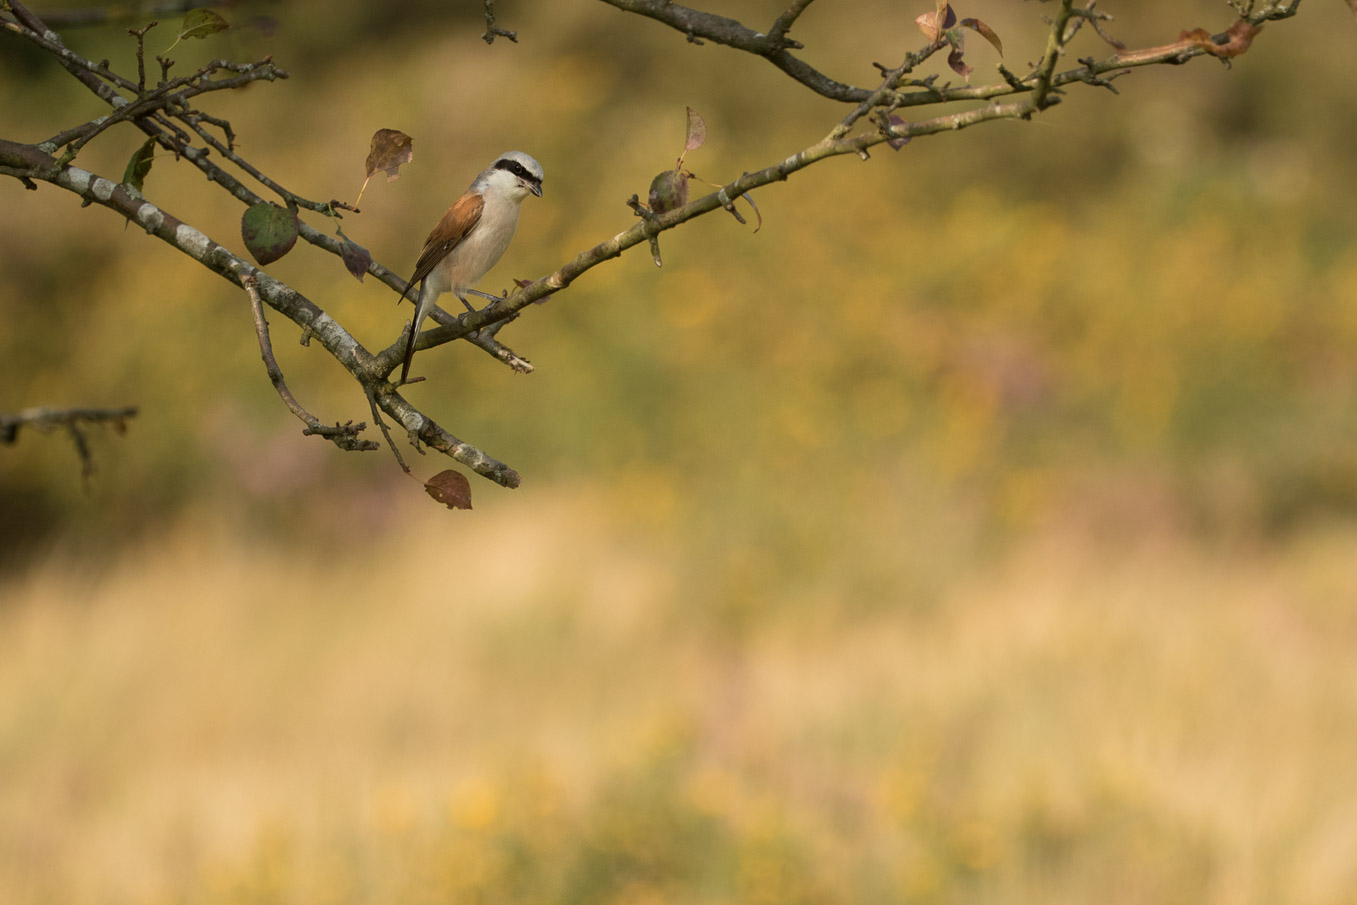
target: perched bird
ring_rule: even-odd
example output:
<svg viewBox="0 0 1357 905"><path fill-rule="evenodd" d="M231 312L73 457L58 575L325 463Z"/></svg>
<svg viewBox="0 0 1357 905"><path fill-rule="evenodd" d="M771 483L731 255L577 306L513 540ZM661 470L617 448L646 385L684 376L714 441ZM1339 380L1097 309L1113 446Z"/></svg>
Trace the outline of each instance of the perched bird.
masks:
<svg viewBox="0 0 1357 905"><path fill-rule="evenodd" d="M511 151L501 155L494 163L478 175L467 190L448 210L427 239L402 298L406 298L418 282L420 286L402 369L401 385L408 379L420 326L431 311L439 295L451 291L471 311L475 310L466 297L473 287L498 261L506 250L516 230L522 201L530 194L542 197L543 168L534 158L520 151Z"/></svg>

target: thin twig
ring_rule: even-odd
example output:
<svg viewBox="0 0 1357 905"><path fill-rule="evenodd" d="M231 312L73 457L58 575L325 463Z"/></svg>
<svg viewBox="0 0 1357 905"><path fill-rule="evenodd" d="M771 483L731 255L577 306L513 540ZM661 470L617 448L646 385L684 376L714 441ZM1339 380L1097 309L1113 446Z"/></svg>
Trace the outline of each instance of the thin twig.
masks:
<svg viewBox="0 0 1357 905"><path fill-rule="evenodd" d="M388 447L392 452L396 459L400 468L408 475L413 473L403 458L397 445L392 438L389 430L380 412L376 398L370 386L364 386L365 396L369 401L372 417L386 439Z"/></svg>
<svg viewBox="0 0 1357 905"><path fill-rule="evenodd" d="M493 43L495 37L504 37L512 42L517 43L517 32L503 29L496 25L494 10L494 0L484 0L484 13L486 25L486 31L481 37L488 45Z"/></svg>
<svg viewBox="0 0 1357 905"><path fill-rule="evenodd" d="M111 409L97 408L52 409L43 407L32 408L12 414L0 414L0 443L9 444L16 443L21 427L31 427L47 434L61 428L71 439L81 463L81 474L88 490L88 482L95 472L94 462L82 424L108 424L120 435L126 432L126 421L139 413L135 405Z"/></svg>
<svg viewBox="0 0 1357 905"><path fill-rule="evenodd" d="M696 43L703 39L749 52L765 58L795 80L819 94L830 99L857 104L871 95L869 90L840 82L819 71L788 51L785 37L775 38L749 28L736 20L683 6L671 0L602 0L611 6L654 19L686 35L689 41Z"/></svg>
<svg viewBox="0 0 1357 905"><path fill-rule="evenodd" d="M768 35L770 40L781 43L786 47L800 49L805 46L797 41L785 38L787 33L796 21L813 0L792 0L791 4L787 10L780 15L769 30Z"/></svg>
<svg viewBox="0 0 1357 905"><path fill-rule="evenodd" d="M145 90L144 38L147 31L159 24L155 19L138 29L127 28L128 34L134 36L137 41L137 50L136 54L138 73L138 95L144 94Z"/></svg>
<svg viewBox="0 0 1357 905"><path fill-rule="evenodd" d="M337 200L324 203L308 200L293 193L281 186L234 151L233 147L234 135L228 123L223 120L210 120L214 125L223 126L229 141L224 143L200 126L199 119L208 119L200 114L190 114L184 121L206 143L261 184L278 194L284 201L292 203L300 207L333 216L337 209L355 211L353 206Z"/></svg>
<svg viewBox="0 0 1357 905"><path fill-rule="evenodd" d="M267 321L264 314L257 277L250 271L239 273L239 279L249 298L261 354L270 380L281 399L290 411L307 426L302 434L321 436L334 442L339 448L350 451L367 451L381 448L378 442L360 439L358 434L366 428L366 424L361 422L355 425L352 421L332 426L325 425L303 408L287 386L280 368L273 353Z"/></svg>

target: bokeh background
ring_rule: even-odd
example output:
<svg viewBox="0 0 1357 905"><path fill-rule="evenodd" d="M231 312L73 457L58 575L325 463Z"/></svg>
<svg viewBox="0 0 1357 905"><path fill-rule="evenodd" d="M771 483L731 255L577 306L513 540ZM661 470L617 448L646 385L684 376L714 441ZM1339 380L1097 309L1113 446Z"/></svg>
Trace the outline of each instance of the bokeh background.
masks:
<svg viewBox="0 0 1357 905"><path fill-rule="evenodd" d="M1035 123L1000 123L818 166L758 193L762 230L714 214L664 236L662 271L641 247L594 270L501 335L539 369L519 377L468 346L422 352L411 396L445 425L523 472L516 492L473 478L474 512L442 510L382 452L345 454L301 433L265 378L244 295L155 240L58 190L0 179L0 407L138 404L128 435L91 432L97 474L87 484L66 438L28 433L0 452L0 900L9 903L693 903L1351 903L1357 875L1357 247L1354 234L1357 26L1345 4L1313 0L1237 60L1137 71L1114 94L1084 86ZM686 163L714 183L766 165L818 140L845 113L764 63L587 0L498 4L519 42L482 43L481 4L335 2L236 7L232 20L274 19L175 48L180 65L271 54L293 77L210 99L251 161L302 196L353 199L375 128L412 133L416 158L396 183L374 183L344 230L393 270L407 270L440 212L497 152L522 147L545 164L546 198L528 200L516 243L484 288L541 275L634 222L624 203L681 151L686 105L705 115L710 138ZM859 85L921 43L912 19L932 2L815 3L795 28L809 62ZM47 58L0 34L0 135L33 142L102 112L100 104ZM302 247L269 270L310 295L373 349L394 342L410 309L374 280L358 283L327 255ZM293 392L323 420L370 419L351 380L275 315L274 343ZM188 166L157 159L147 196L234 249L242 209ZM1215 0L1107 0L1115 34L1134 46L1166 43L1187 27L1225 28L1230 9ZM991 23L1019 72L1043 47L1042 4L976 0L958 10ZM121 126L81 153L78 164L116 180L142 136ZM117 27L67 31L71 47L127 70L134 42ZM786 0L722 0L713 10L766 28ZM994 50L972 40L976 79L993 79ZM445 466L407 451L422 478ZM147 41L157 52L171 41L168 20ZM1087 33L1078 54L1108 52Z"/></svg>

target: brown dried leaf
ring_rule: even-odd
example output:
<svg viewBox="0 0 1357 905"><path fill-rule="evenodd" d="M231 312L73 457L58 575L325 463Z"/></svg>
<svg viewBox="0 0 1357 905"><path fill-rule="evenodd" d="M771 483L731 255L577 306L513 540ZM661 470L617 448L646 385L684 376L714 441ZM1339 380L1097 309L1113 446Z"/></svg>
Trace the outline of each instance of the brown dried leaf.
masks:
<svg viewBox="0 0 1357 905"><path fill-rule="evenodd" d="M1003 53L1002 42L994 31L986 24L975 18L961 19L959 24L964 27L970 28L978 33L993 45L998 52L1002 57Z"/></svg>
<svg viewBox="0 0 1357 905"><path fill-rule="evenodd" d="M399 178L399 166L412 161L412 138L404 133L394 129L379 129L372 137L371 148L366 160L366 174L369 179L380 170L386 171L389 182Z"/></svg>
<svg viewBox="0 0 1357 905"><path fill-rule="evenodd" d="M935 12L921 14L915 20L920 29L930 42L937 42L945 31L956 23L956 17L947 0L938 0Z"/></svg>
<svg viewBox="0 0 1357 905"><path fill-rule="evenodd" d="M685 152L697 149L704 143L707 135L707 130L704 119L695 111L691 107L687 107L687 128L685 142Z"/></svg>
<svg viewBox="0 0 1357 905"><path fill-rule="evenodd" d="M366 177L354 205L361 203L361 199L371 178L379 171L386 171L388 183L399 178L399 166L412 161L412 138L399 130L387 129L380 129L372 136L370 150L366 160Z"/></svg>
<svg viewBox="0 0 1357 905"><path fill-rule="evenodd" d="M937 14L931 12L920 14L915 21L918 26L930 43L936 42L940 31L938 24Z"/></svg>
<svg viewBox="0 0 1357 905"><path fill-rule="evenodd" d="M459 509L468 510L472 509L470 484L466 477L458 472L450 469L439 473L425 483L425 490L436 501L444 504L450 509Z"/></svg>

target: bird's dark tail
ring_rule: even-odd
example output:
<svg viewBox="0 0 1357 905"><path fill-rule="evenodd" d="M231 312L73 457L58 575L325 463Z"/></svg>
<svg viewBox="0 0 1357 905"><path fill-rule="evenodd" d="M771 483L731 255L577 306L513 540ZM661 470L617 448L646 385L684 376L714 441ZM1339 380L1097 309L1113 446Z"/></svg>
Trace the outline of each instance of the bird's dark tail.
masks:
<svg viewBox="0 0 1357 905"><path fill-rule="evenodd" d="M412 319L408 340L405 353L400 383L397 385L402 385L406 383L410 372L419 330L419 319L417 313L416 317Z"/></svg>

